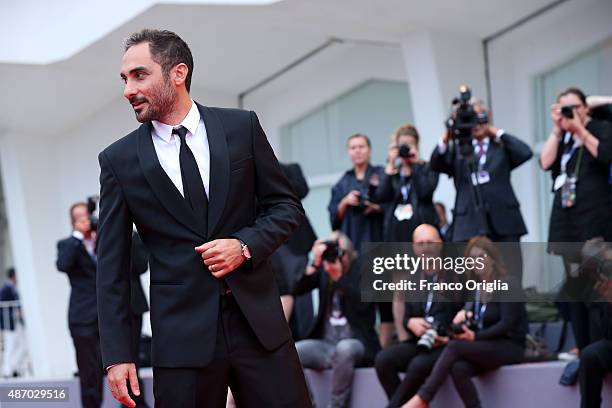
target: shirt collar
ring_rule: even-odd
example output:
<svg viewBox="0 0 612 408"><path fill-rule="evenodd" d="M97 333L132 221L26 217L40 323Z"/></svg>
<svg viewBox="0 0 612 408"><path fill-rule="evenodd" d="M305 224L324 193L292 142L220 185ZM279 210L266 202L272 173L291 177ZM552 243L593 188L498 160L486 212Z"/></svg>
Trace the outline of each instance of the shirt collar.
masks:
<svg viewBox="0 0 612 408"><path fill-rule="evenodd" d="M484 146L488 146L489 142L490 142L490 138L488 136L482 139L482 145ZM474 138L473 140L472 138L473 144L473 146L477 146L478 145L478 141Z"/></svg>
<svg viewBox="0 0 612 408"><path fill-rule="evenodd" d="M72 232L72 236L77 239L82 241L83 239L84 241L84 236L80 231L76 231L76 230Z"/></svg>
<svg viewBox="0 0 612 408"><path fill-rule="evenodd" d="M200 113L198 109L196 104L191 100L192 104L190 109L188 113L180 124L176 126L169 125L158 121L152 121L153 126L156 134L158 136L168 144L171 140L173 127L183 126L194 136L200 121Z"/></svg>

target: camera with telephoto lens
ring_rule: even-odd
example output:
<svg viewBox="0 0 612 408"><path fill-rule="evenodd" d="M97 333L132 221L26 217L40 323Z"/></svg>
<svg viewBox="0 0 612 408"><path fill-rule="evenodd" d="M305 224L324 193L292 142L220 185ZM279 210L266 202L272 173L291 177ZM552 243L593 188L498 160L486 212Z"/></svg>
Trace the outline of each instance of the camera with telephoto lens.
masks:
<svg viewBox="0 0 612 408"><path fill-rule="evenodd" d="M90 229L93 231L97 231L98 225L98 216L99 210L98 206L99 200L99 196L91 196L87 198L87 208L89 216L90 224Z"/></svg>
<svg viewBox="0 0 612 408"><path fill-rule="evenodd" d="M449 333L446 326L440 323L429 319L425 319L430 323L431 327L425 331L425 332L419 339L417 343L417 347L426 350L431 350L435 343L437 337L441 337L448 336Z"/></svg>
<svg viewBox="0 0 612 408"><path fill-rule="evenodd" d="M488 123L488 116L486 112L476 112L472 103L470 103L471 95L471 91L469 87L465 85L461 85L459 89L459 97L452 100L452 113L445 123L451 137L458 142L460 153L462 157L470 157L473 153L473 147L472 142L473 138L472 133L473 128L480 124L484 124Z"/></svg>
<svg viewBox="0 0 612 408"><path fill-rule="evenodd" d="M331 263L336 262L344 253L340 246L338 241L329 240L324 242L326 248L322 254L322 259Z"/></svg>

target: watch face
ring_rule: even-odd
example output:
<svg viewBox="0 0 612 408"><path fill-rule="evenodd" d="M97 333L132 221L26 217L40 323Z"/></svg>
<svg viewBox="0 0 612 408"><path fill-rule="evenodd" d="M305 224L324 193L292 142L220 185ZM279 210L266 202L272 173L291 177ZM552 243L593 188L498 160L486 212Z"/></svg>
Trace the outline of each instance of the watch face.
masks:
<svg viewBox="0 0 612 408"><path fill-rule="evenodd" d="M245 258L249 259L251 258L251 254L247 246L245 244L243 247L243 254L245 257Z"/></svg>

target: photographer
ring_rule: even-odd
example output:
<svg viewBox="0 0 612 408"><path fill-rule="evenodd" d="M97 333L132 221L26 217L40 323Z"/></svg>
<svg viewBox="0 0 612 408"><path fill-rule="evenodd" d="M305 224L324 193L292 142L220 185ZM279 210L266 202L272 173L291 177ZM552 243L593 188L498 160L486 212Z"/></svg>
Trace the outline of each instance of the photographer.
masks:
<svg viewBox="0 0 612 408"><path fill-rule="evenodd" d="M392 136L392 141L388 150L388 159L385 171L381 178L379 186L374 195L375 201L387 204L389 209L385 215L385 242L410 242L416 227L422 224L438 225L438 218L432 200L434 192L438 183L438 173L431 171L429 164L422 161L419 156L419 135L417 130L413 125L406 124L399 127Z"/></svg>
<svg viewBox="0 0 612 408"><path fill-rule="evenodd" d="M608 372L612 371L612 257L612 248L609 243L604 242L600 239L595 239L587 242L584 246L582 252L582 258L581 273L589 278L594 297L589 307L589 323L591 343L581 351L578 375L580 384L581 402L582 408L600 407L602 402L601 398L603 379Z"/></svg>
<svg viewBox="0 0 612 408"><path fill-rule="evenodd" d="M506 132L491 125L489 113L481 101L471 99L469 89L462 88L461 101L457 101L455 110L449 121L447 130L432 153L430 164L432 170L444 173L453 178L456 190L456 197L453 218L452 242L466 241L477 235L486 235L494 241L505 242L518 242L527 231L510 179L510 172L532 157L532 152L528 145Z"/></svg>
<svg viewBox="0 0 612 408"><path fill-rule="evenodd" d="M381 242L383 237L383 208L372 201L372 196L379 184L384 171L383 167L370 165L371 153L371 143L368 137L362 134L354 134L348 138L347 143L349 157L353 165L352 169L347 171L332 189L331 199L328 208L332 230L338 230L347 235L352 242L356 251L360 251L362 242Z"/></svg>
<svg viewBox="0 0 612 408"><path fill-rule="evenodd" d="M88 203L79 202L72 205L70 209L71 224L73 229L71 236L58 242L57 246L58 252L56 265L58 270L66 273L70 281L71 289L68 317L69 321L69 327L75 350L80 382L82 404L84 408L93 408L100 407L102 402L103 371L99 340L96 287L96 277L97 259L95 250L96 246L96 233L92 226L92 220Z"/></svg>
<svg viewBox="0 0 612 408"><path fill-rule="evenodd" d="M585 242L594 237L602 237L607 241L612 240L612 199L609 179L612 156L612 123L590 119L585 94L578 88L568 88L559 94L556 103L551 106L551 115L553 122L553 129L542 149L540 160L541 167L552 174L554 196L549 227L549 251L563 256L567 279L566 288L570 290L580 285L579 278L572 273L572 265L580 262L579 255L565 245L556 243ZM587 306L580 302L571 302L570 306L571 320L578 349L582 349L590 343Z"/></svg>
<svg viewBox="0 0 612 408"><path fill-rule="evenodd" d="M317 240L312 247L312 261L296 284L293 291L294 295L300 295L319 288L319 311L317 319L307 339L296 342L296 348L303 367L319 370L333 369L330 407L345 407L349 404L354 368L359 365L365 365L371 362L379 347L375 330L375 311L373 303L361 302L360 285L360 273L355 251L350 240L342 233L334 232L328 241Z"/></svg>
<svg viewBox="0 0 612 408"><path fill-rule="evenodd" d="M427 407L448 376L451 375L456 388L465 406L469 408L481 406L478 394L471 377L507 364L519 363L524 359L525 347L525 337L528 331L527 315L524 303L497 292L476 291L471 302L466 303L464 309L458 312L453 322L460 330L453 329L454 334L437 361L430 375L418 392L403 408ZM505 279L512 290L517 288L513 281L507 279L506 268L500 253L491 240L485 237L474 237L468 243L465 253L465 257L481 258L484 266L480 269L474 267L471 278L482 282L491 282L497 279Z"/></svg>
<svg viewBox="0 0 612 408"><path fill-rule="evenodd" d="M374 202L374 197L384 172L383 167L370 165L371 153L371 142L367 136L358 133L350 136L347 141L348 154L353 166L352 170L347 171L332 189L331 198L328 208L332 230L338 230L344 233L351 240L356 251L360 251L363 242L383 242L384 209L378 204ZM377 305L380 315L380 344L385 347L390 344L394 329L392 308L390 303L378 303Z"/></svg>
<svg viewBox="0 0 612 408"><path fill-rule="evenodd" d="M410 336L406 341L392 346L378 353L375 360L375 366L378 378L389 399L388 407L399 407L414 395L430 373L435 363L442 352L444 344L440 341L437 327L444 328L449 327L452 319L461 307L461 302L452 302L440 292L430 291L424 301L410 301L405 303L403 324ZM414 252L426 254L431 257L437 257L441 255L442 241L436 228L431 225L423 224L416 228L412 237ZM438 282L447 278L441 270L421 270L421 279ZM405 372L404 378L400 379L399 372Z"/></svg>

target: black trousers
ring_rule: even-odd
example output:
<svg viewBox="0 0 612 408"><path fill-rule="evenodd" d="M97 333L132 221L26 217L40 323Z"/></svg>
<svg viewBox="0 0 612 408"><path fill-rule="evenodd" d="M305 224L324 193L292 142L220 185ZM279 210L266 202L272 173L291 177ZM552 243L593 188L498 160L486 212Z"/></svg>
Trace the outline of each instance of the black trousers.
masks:
<svg viewBox="0 0 612 408"><path fill-rule="evenodd" d="M103 382L104 378L99 339L99 335L72 332L72 338L76 353L76 357L79 375L81 398L83 408L97 408L101 407L103 395Z"/></svg>
<svg viewBox="0 0 612 408"><path fill-rule="evenodd" d="M399 407L416 394L419 388L424 382L429 375L444 348L440 347L427 351L418 349L416 343L408 342L404 342L390 347L378 353L375 360L375 366L378 378L389 399L388 407ZM400 380L399 372L405 372L404 380Z"/></svg>
<svg viewBox="0 0 612 408"><path fill-rule="evenodd" d="M221 297L220 315L218 321L217 337L213 360L208 366L201 368L175 368L153 367L155 408L176 408L225 407L228 387L230 387L237 405L242 408L279 407L312 408L302 368L293 341L290 340L275 350L269 351L262 347L231 294Z"/></svg>
<svg viewBox="0 0 612 408"><path fill-rule="evenodd" d="M601 397L603 380L606 374L612 370L612 340L607 339L603 339L589 345L582 350L580 358L579 378L581 397L581 408L600 408L602 401Z"/></svg>
<svg viewBox="0 0 612 408"><path fill-rule="evenodd" d="M472 381L471 377L507 364L520 363L524 357L524 348L512 341L505 339L490 340L467 341L463 340L451 340L445 348L425 383L418 391L419 396L426 401L431 401L448 376L452 376L454 384L466 408L481 408L478 393Z"/></svg>

